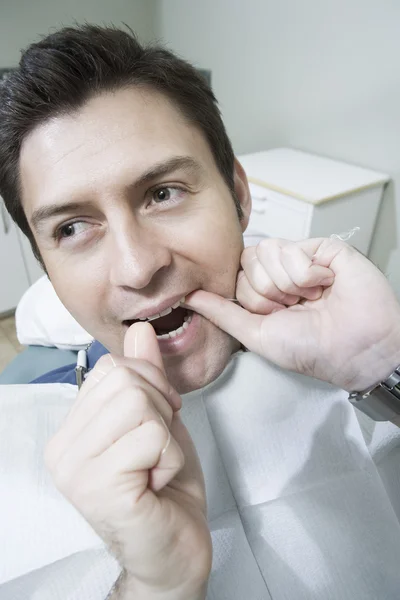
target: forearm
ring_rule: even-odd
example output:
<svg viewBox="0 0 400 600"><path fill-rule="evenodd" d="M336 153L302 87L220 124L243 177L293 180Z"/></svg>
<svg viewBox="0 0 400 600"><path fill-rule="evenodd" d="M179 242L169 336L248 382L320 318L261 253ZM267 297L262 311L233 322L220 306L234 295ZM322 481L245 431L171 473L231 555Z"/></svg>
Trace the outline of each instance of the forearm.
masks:
<svg viewBox="0 0 400 600"><path fill-rule="evenodd" d="M129 578L124 570L116 582L106 600L205 600L207 592L207 582L199 586L194 585L189 588L187 584L183 588L170 591L166 590L151 590L142 584Z"/></svg>

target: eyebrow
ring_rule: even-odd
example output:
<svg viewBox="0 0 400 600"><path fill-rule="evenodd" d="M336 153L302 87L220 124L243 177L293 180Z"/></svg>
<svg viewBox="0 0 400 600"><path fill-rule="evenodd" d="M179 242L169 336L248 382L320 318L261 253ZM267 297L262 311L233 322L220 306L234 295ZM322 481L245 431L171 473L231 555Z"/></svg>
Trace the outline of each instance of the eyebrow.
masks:
<svg viewBox="0 0 400 600"><path fill-rule="evenodd" d="M183 170L190 175L198 176L203 173L203 167L195 160L188 156L178 156L156 164L139 176L139 177L129 188L138 188L150 183L156 179L167 175L177 170ZM44 223L54 217L64 214L78 211L82 209L82 203L78 202L68 202L60 204L51 204L40 208L33 212L31 219L31 223L34 230L38 233L42 228ZM88 201L85 205L91 204Z"/></svg>
<svg viewBox="0 0 400 600"><path fill-rule="evenodd" d="M153 180L169 174L177 170L183 170L189 174L194 175L200 175L203 173L203 169L197 161L188 156L178 156L156 164L138 178L134 184L134 187L140 187L151 182Z"/></svg>

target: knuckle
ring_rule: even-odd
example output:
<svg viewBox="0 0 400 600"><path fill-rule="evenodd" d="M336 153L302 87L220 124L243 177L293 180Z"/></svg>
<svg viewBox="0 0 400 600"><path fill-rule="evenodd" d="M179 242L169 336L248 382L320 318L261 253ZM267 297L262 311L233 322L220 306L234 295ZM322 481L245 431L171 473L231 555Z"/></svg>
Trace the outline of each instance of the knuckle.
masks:
<svg viewBox="0 0 400 600"><path fill-rule="evenodd" d="M249 311L254 313L258 313L261 308L269 301L259 294L255 292L251 293L245 293L238 290L237 294L237 298L242 306Z"/></svg>
<svg viewBox="0 0 400 600"><path fill-rule="evenodd" d="M285 246L292 244L289 241L278 238L266 238L261 240L256 247L256 255L264 261L270 260L273 257L277 257Z"/></svg>
<svg viewBox="0 0 400 600"><path fill-rule="evenodd" d="M271 302L267 299L261 298L255 298L253 302L253 311L258 314L258 312L262 314L265 310L269 308Z"/></svg>
<svg viewBox="0 0 400 600"><path fill-rule="evenodd" d="M312 274L309 269L307 271L303 270L299 272L295 273L292 274L293 283L299 287L299 288L306 287L311 282L312 278Z"/></svg>
<svg viewBox="0 0 400 600"><path fill-rule="evenodd" d="M104 354L106 355L102 355L97 361L95 365L95 367L99 367L102 371L103 370L110 365L110 361L109 354Z"/></svg>
<svg viewBox="0 0 400 600"><path fill-rule="evenodd" d="M107 417L110 422L109 437L108 441L110 444L114 442L113 433L113 427L127 427L130 429L135 429L138 425L153 408L153 404L147 392L141 388L137 387L133 389L127 389L113 397L107 408Z"/></svg>
<svg viewBox="0 0 400 600"><path fill-rule="evenodd" d="M238 272L236 280L236 286L238 286L243 285L243 281L247 279L247 276L244 270L243 269Z"/></svg>
<svg viewBox="0 0 400 600"><path fill-rule="evenodd" d="M255 285L257 285L256 291L264 297L268 297L272 295L274 286L272 282L272 281L265 277L266 278L259 278L257 282L255 282Z"/></svg>
<svg viewBox="0 0 400 600"><path fill-rule="evenodd" d="M171 396L171 397L176 395L177 393L174 387L166 380L166 395Z"/></svg>
<svg viewBox="0 0 400 600"><path fill-rule="evenodd" d="M118 365L113 368L113 372L118 381L121 386L128 386L132 384L136 378L133 371L128 367L124 365Z"/></svg>
<svg viewBox="0 0 400 600"><path fill-rule="evenodd" d="M128 404L130 405L132 412L136 413L139 411L145 413L148 409L153 407L153 403L147 390L140 386L135 386L134 393L129 392L129 397L131 400Z"/></svg>
<svg viewBox="0 0 400 600"><path fill-rule="evenodd" d="M283 291L279 289L276 289L273 294L272 293L269 299L270 299L281 304L286 304L287 299L290 294L290 292L288 288L287 291Z"/></svg>
<svg viewBox="0 0 400 600"><path fill-rule="evenodd" d="M299 246L295 243L297 242L289 242L281 246L281 253L287 256L288 255L290 255L297 251L299 248Z"/></svg>
<svg viewBox="0 0 400 600"><path fill-rule="evenodd" d="M236 296L239 300L239 295L245 295L245 291L251 289L251 286L247 277L244 271L240 271L237 277L236 286Z"/></svg>
<svg viewBox="0 0 400 600"><path fill-rule="evenodd" d="M268 280L264 280L264 281L260 283L259 292L264 299L271 300L279 302L283 302L286 297L286 293L278 288L272 281Z"/></svg>
<svg viewBox="0 0 400 600"><path fill-rule="evenodd" d="M143 387L140 385L136 385L134 389L134 393L133 395L134 399L134 403L138 406L148 407L151 402L148 390Z"/></svg>
<svg viewBox="0 0 400 600"><path fill-rule="evenodd" d="M147 431L147 436L152 447L154 451L161 453L165 447L167 443L168 439L168 433L167 429L163 424L161 420L155 420L155 419L148 422L146 427Z"/></svg>
<svg viewBox="0 0 400 600"><path fill-rule="evenodd" d="M164 411L164 419L167 419L167 423L170 424L172 420L173 416L173 410L170 404L166 400L165 404Z"/></svg>
<svg viewBox="0 0 400 600"><path fill-rule="evenodd" d="M151 372L152 374L156 373L161 372L159 368L154 365L147 360L140 358L135 358L133 359L128 359L130 360L131 370L135 373L135 369L139 369L143 371L144 372Z"/></svg>
<svg viewBox="0 0 400 600"><path fill-rule="evenodd" d="M261 250L262 251L269 248L276 240L275 240L271 238L265 238L259 242L257 246L257 250Z"/></svg>
<svg viewBox="0 0 400 600"><path fill-rule="evenodd" d="M238 286L236 290L236 297L240 304L243 306L243 302L247 303L247 295L244 291L242 287L243 286Z"/></svg>
<svg viewBox="0 0 400 600"><path fill-rule="evenodd" d="M59 464L57 468L52 472L53 481L58 490L62 492L67 495L69 490L74 489L72 467L68 466L66 461L62 461L62 464Z"/></svg>
<svg viewBox="0 0 400 600"><path fill-rule="evenodd" d="M149 394L142 386L135 386L134 389L125 390L125 392L118 397L118 412L127 416L135 414L138 412L146 412L152 404Z"/></svg>

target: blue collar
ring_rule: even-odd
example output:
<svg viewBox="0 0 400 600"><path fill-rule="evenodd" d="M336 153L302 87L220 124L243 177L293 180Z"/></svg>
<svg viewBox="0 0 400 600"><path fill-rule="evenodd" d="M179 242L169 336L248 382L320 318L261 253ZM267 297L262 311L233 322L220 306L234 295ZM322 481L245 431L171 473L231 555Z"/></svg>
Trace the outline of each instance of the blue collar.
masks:
<svg viewBox="0 0 400 600"><path fill-rule="evenodd" d="M77 384L76 374L75 369L77 364L73 363L59 368L49 372L35 379L30 383L68 383L73 385ZM92 369L100 357L109 351L101 344L97 341L94 341L86 351L87 357L87 368L88 370Z"/></svg>

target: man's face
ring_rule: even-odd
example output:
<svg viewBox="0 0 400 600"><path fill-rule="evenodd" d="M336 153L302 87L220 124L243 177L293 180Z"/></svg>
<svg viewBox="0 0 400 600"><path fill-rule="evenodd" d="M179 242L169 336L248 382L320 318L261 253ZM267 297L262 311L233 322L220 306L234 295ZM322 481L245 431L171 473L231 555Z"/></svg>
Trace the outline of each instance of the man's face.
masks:
<svg viewBox="0 0 400 600"><path fill-rule="evenodd" d="M237 192L246 216L240 223L232 196L214 162L212 154L202 134L185 120L167 99L153 91L127 89L93 98L83 108L68 116L59 116L36 128L24 142L21 153L21 178L24 209L54 288L64 305L80 324L112 353L122 354L125 333L133 320L159 313L196 289L204 289L229 298L234 297L236 278L243 245L242 234L250 207L247 183L239 166L235 177ZM165 336L158 341L169 380L182 393L201 387L219 375L238 346L237 342L199 315L189 315L179 308L153 324L157 333ZM176 336L165 332L178 330Z"/></svg>

